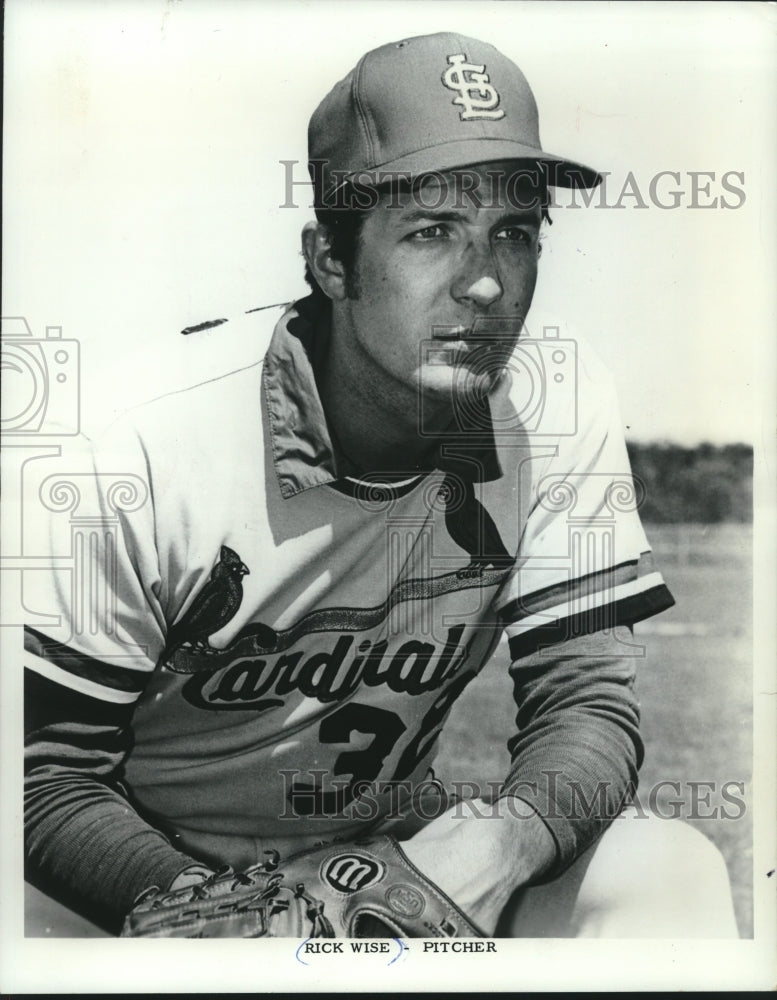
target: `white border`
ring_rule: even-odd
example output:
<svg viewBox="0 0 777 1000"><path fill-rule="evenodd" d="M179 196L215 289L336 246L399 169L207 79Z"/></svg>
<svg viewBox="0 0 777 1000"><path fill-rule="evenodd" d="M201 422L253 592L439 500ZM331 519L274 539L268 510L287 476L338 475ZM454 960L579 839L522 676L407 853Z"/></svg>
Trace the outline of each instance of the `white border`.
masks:
<svg viewBox="0 0 777 1000"><path fill-rule="evenodd" d="M506 16L528 19L534 32L543 21L548 32L574 23L580 50L589 52L591 66L607 58L599 43L626 23L653 40L663 31L667 47L684 46L691 66L717 38L731 34L732 61L718 69L762 111L752 125L763 132L761 171L748 175L748 197L761 199L760 225L752 243L720 246L719 253L752 257L754 277L750 287L710 288L710 294L756 304L758 330L752 340L759 381L754 393L756 402L755 634L757 638L755 690L755 940L734 942L598 941L499 941L497 956L425 956L412 941L410 953L388 968L378 955L348 961L324 956L304 968L294 957L294 942L175 942L27 940L22 937L21 784L17 748L21 740L19 650L17 629L0 628L3 668L0 672L4 766L0 775L2 794L0 986L4 992L272 992L336 990L348 992L559 990L770 989L777 982L775 896L777 876L767 880L766 873L777 866L775 816L775 629L775 467L774 424L776 363L773 332L777 321L774 282L762 287L758 274L775 274L775 117L775 6L760 3L644 4L496 4L346 4L321 4L315 16L310 4L260 4L267 17L266 36L253 40L256 74L280 68L270 49L280 48L288 57L283 83L294 127L301 129L298 93L305 85L294 77L300 54L288 31L290 15L304 20L331 11L330 33L320 32L320 49L310 56L333 65L332 51L350 52L355 34L369 45L453 23L501 45L504 40L489 28ZM24 24L54 13L53 0L11 0L6 6L6 39L12 41L20 30L27 46L35 43ZM174 34L173 19L238 9L232 4L149 1L143 9L155 8L161 32ZM74 19L105 16L107 8L130 21L141 9L139 0L108 5L68 0L63 5ZM10 224L5 233L4 277L12 287L20 268L35 268L35 261L12 258L20 235ZM560 62L539 82L543 100L575 101L575 95L553 85ZM11 48L7 65L6 104L12 111L21 81L13 75L19 64ZM759 65L771 70L745 79L736 72L749 62L743 39L761 52ZM661 66L645 64L643 77L646 95ZM749 330L730 330L730 336L747 344ZM694 111L689 95L678 92L677 101ZM42 147L55 136L37 135L33 140ZM736 149L720 169L736 166ZM596 159L585 154L585 136L580 142L580 159ZM80 55L80 67L88 69L88 52ZM85 100L92 82L85 73ZM763 54L771 39L770 63ZM49 221L56 234L57 218Z"/></svg>

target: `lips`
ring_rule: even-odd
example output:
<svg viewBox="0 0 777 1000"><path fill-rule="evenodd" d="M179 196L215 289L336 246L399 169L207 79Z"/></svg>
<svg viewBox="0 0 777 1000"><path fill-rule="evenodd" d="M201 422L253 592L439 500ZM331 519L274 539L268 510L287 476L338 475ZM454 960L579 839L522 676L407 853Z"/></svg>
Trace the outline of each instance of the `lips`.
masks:
<svg viewBox="0 0 777 1000"><path fill-rule="evenodd" d="M452 341L469 345L475 345L484 343L497 344L508 342L512 346L521 329L522 323L515 317L480 317L469 325L460 324L452 325L437 325L432 328L432 336L433 340Z"/></svg>
<svg viewBox="0 0 777 1000"><path fill-rule="evenodd" d="M473 372L492 373L502 370L513 350L520 330L520 324L517 317L478 317L470 324L459 323L446 325L440 324L432 328L432 350L427 349L426 362L452 368L465 368Z"/></svg>
<svg viewBox="0 0 777 1000"><path fill-rule="evenodd" d="M436 338L431 350L427 350L426 359L427 363L453 368L465 368L471 371L483 373L501 371L507 362L511 352L511 344L507 345L504 341L496 342L479 339L469 341L457 339Z"/></svg>
<svg viewBox="0 0 777 1000"><path fill-rule="evenodd" d="M451 340L460 342L464 342L472 336L472 327L468 327L461 325L448 327L435 327L433 330L433 339L438 340Z"/></svg>

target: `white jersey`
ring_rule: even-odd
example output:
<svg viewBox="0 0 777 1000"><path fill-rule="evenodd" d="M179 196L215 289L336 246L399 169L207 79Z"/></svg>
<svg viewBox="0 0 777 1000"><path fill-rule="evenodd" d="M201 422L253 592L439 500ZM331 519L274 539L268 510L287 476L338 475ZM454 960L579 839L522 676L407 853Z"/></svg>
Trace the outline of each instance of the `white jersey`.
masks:
<svg viewBox="0 0 777 1000"><path fill-rule="evenodd" d="M505 629L514 659L572 636L639 620L673 603L659 574L653 568L640 521L611 381L586 345L546 329L543 339L520 340L506 377L484 410L461 413L441 444L436 471L423 477L404 470L365 483L340 475L314 380L315 357L326 331L306 300L290 309L257 312L240 321L263 360L156 400L124 417L94 450L94 466L45 478L39 492L49 510L55 573L35 572L25 586L36 611L57 616L61 624L27 629L27 667L96 700L133 705L133 744L121 780L140 812L195 856L226 858L237 866L254 862L265 846L344 833L384 814L427 775L441 727L453 702L485 663ZM67 500L61 483L69 479L79 498Z"/></svg>

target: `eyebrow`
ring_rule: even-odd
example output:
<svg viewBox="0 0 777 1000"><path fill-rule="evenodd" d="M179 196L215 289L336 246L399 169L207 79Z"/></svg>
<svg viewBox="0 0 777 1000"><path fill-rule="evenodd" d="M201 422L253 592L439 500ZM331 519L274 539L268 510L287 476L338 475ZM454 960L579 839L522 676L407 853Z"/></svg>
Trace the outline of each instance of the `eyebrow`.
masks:
<svg viewBox="0 0 777 1000"><path fill-rule="evenodd" d="M432 220L436 222L453 222L460 221L464 214L464 210L443 209L438 210L431 208L418 208L402 216L399 221L404 225L424 220ZM533 211L527 209L525 212L513 211L499 219L496 224L502 225L511 224L531 225L540 226L541 221Z"/></svg>

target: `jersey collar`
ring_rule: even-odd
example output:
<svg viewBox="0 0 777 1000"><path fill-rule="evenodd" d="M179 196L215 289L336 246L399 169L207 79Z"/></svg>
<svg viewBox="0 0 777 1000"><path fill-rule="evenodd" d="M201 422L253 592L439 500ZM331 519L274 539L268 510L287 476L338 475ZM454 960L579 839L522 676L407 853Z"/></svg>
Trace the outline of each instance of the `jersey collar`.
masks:
<svg viewBox="0 0 777 1000"><path fill-rule="evenodd" d="M273 459L282 497L288 499L312 487L330 484L344 479L347 471L332 442L317 385L316 374L324 359L330 334L330 311L317 306L313 296L309 296L291 305L276 324L264 364L263 379L265 400L269 417ZM492 481L501 477L502 471L496 450L490 410L477 414L463 414L458 426L441 436L436 466L442 471L476 482Z"/></svg>

